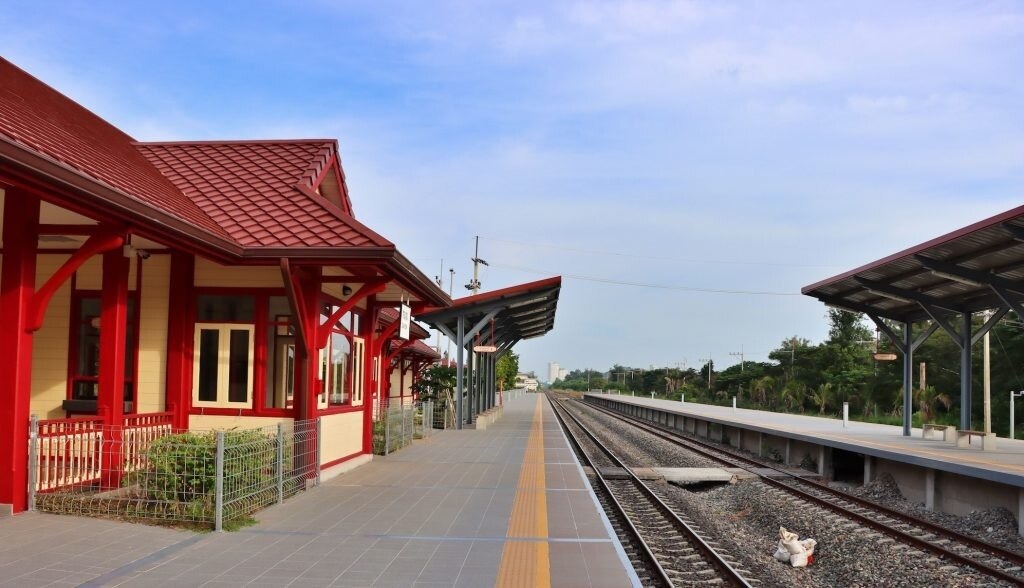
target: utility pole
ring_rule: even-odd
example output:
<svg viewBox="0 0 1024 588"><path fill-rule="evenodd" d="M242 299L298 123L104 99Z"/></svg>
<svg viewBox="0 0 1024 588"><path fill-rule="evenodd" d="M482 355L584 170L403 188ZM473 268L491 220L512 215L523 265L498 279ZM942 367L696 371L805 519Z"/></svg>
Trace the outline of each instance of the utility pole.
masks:
<svg viewBox="0 0 1024 588"><path fill-rule="evenodd" d="M475 250L474 257L470 259L473 263L473 278L465 287L476 295L480 289L481 284L478 278L479 265L490 266L487 262L479 257L479 236L476 236L475 241Z"/></svg>
<svg viewBox="0 0 1024 588"><path fill-rule="evenodd" d="M713 364L710 352L708 358L700 358L700 362L705 362L708 367L707 381L708 385L708 391L710 395L712 388L712 382Z"/></svg>
<svg viewBox="0 0 1024 588"><path fill-rule="evenodd" d="M789 342L790 346L791 360L791 368L790 379L793 380L795 373L795 352L797 341L795 335Z"/></svg>
<svg viewBox="0 0 1024 588"><path fill-rule="evenodd" d="M741 352L730 352L729 355L732 356L736 356L740 357L741 361L741 373L745 372L744 371L744 362L745 364L744 348L741 344Z"/></svg>

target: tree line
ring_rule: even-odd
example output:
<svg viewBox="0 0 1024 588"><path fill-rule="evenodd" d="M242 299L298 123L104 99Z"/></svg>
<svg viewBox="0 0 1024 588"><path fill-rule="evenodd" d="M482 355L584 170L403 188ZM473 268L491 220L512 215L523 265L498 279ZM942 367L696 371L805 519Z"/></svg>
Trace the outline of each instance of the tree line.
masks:
<svg viewBox="0 0 1024 588"><path fill-rule="evenodd" d="M851 419L897 424L902 422L902 357L884 335L880 336L861 314L832 309L828 311L829 330L827 338L818 345L798 336L786 338L768 355L769 361L747 361L717 371L712 360L697 368L638 368L616 364L605 372L587 369L570 371L566 378L555 382L552 387L576 390L599 389L647 395L653 393L656 397L716 404L730 405L734 396L741 407L806 414L834 416L840 414L844 402L849 403ZM960 410L960 349L945 331L939 329L913 354L913 421L916 427L925 421L958 425ZM1009 391L1024 389L1024 366L1018 365L1024 354L1024 324L1004 318L991 332L990 360L991 372L992 430L1003 436L1008 433ZM975 430L982 427L983 346L980 342L972 348L973 420ZM923 323L914 326L914 336L930 325ZM977 315L974 327L978 328L985 318ZM878 360L894 353L896 361Z"/></svg>

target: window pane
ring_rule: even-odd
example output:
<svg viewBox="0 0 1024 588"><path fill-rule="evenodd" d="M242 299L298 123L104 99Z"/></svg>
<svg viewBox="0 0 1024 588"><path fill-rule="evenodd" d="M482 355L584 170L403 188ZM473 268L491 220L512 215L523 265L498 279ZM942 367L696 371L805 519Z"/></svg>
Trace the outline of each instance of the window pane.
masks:
<svg viewBox="0 0 1024 588"><path fill-rule="evenodd" d="M330 403L336 405L348 403L351 397L350 370L348 365L351 357L350 344L347 337L334 332L331 336L331 351L332 377L329 383L330 397Z"/></svg>
<svg viewBox="0 0 1024 588"><path fill-rule="evenodd" d="M99 364L99 348L100 300L97 296L79 299L79 325L77 371L77 376L84 376L97 377Z"/></svg>
<svg viewBox="0 0 1024 588"><path fill-rule="evenodd" d="M196 320L203 322L254 322L254 296L203 295L199 295L197 299L196 312Z"/></svg>
<svg viewBox="0 0 1024 588"><path fill-rule="evenodd" d="M250 334L248 330L232 329L230 335L228 390L228 402L248 402L248 391L250 367L249 362L249 340Z"/></svg>
<svg viewBox="0 0 1024 588"><path fill-rule="evenodd" d="M294 344L294 328L291 324L291 309L285 296L269 296L268 301L266 338L267 360L265 364L266 373L265 400L265 408L286 408L293 386Z"/></svg>
<svg viewBox="0 0 1024 588"><path fill-rule="evenodd" d="M269 408L283 408L287 407L286 400L291 396L294 383L294 337L288 336L278 336L272 333L269 338L272 342L269 350L273 355L267 363L268 371L265 406Z"/></svg>
<svg viewBox="0 0 1024 588"><path fill-rule="evenodd" d="M211 329L202 329L200 333L198 369L198 400L206 402L215 402L217 398L217 387L219 352L219 331Z"/></svg>

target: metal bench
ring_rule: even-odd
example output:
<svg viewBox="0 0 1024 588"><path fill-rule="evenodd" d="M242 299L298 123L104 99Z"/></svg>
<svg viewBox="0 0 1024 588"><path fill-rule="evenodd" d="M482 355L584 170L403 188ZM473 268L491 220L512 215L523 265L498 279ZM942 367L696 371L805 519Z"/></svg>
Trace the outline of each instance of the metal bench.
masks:
<svg viewBox="0 0 1024 588"><path fill-rule="evenodd" d="M980 437L982 442L981 446L983 451L994 451L996 448L996 435L993 433L988 433L980 431L964 430L959 430L957 433L957 448L966 448L970 447L972 437Z"/></svg>
<svg viewBox="0 0 1024 588"><path fill-rule="evenodd" d="M927 423L922 425L922 438L929 438L929 433L934 432L942 432L941 440L948 442L955 442L957 430L955 426L930 423Z"/></svg>

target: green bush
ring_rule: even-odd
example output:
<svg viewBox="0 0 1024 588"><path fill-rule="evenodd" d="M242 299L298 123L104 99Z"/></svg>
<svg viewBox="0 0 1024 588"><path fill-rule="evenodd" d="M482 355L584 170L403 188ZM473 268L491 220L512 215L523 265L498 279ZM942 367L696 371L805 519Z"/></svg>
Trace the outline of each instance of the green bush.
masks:
<svg viewBox="0 0 1024 588"><path fill-rule="evenodd" d="M146 452L146 466L127 477L124 484L138 486L141 492L150 500L181 503L181 507L190 519L211 520L214 515L214 497L216 486L216 432L201 433L188 432L161 437L153 442ZM224 484L225 520L248 514L276 499L276 472L277 439L258 430L242 431L230 430L224 432ZM285 464L290 464L293 455L289 443L285 449ZM236 508L229 504L235 499L242 499Z"/></svg>

